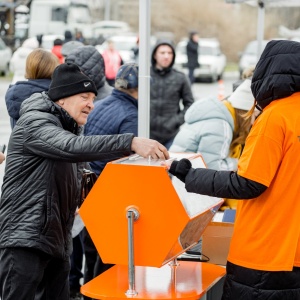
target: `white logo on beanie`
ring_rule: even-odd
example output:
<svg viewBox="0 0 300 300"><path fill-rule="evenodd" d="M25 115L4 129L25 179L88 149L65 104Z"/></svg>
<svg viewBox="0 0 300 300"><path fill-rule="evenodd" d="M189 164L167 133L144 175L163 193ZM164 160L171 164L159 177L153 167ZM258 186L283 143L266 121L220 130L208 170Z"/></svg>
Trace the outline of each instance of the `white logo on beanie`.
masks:
<svg viewBox="0 0 300 300"><path fill-rule="evenodd" d="M91 83L89 82L85 82L84 85L84 87L88 87Z"/></svg>

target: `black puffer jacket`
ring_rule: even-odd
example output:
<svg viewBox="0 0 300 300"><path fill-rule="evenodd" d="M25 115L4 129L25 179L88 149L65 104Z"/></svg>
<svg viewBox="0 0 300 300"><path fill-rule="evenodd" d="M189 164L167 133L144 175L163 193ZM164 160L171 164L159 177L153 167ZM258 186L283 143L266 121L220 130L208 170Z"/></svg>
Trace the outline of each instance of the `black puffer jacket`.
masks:
<svg viewBox="0 0 300 300"><path fill-rule="evenodd" d="M62 258L69 256L72 250L72 243L71 230L74 218L74 214L79 198L80 184L77 173L80 162L115 158L124 155L129 155L133 136L132 134L117 135L113 137L109 136L78 136L79 128L73 119L60 107L50 100L46 93L36 93L22 103L20 114L21 116L13 130L10 138L0 205L0 248L13 247L25 247L38 249L55 257Z"/></svg>
<svg viewBox="0 0 300 300"><path fill-rule="evenodd" d="M96 97L95 102L104 98L110 95L114 87L109 86L107 82L106 82L104 61L102 56L97 49L93 46L82 46L77 48L76 48L69 53L65 61L67 63L74 63L79 66L83 73L88 76L92 80L93 80L96 86L98 91L98 95Z"/></svg>
<svg viewBox="0 0 300 300"><path fill-rule="evenodd" d="M158 141L163 144L174 137L176 135L184 121L184 114L194 101L189 81L185 74L174 69L173 66L175 59L175 51L171 43L167 42L160 42L154 47L152 54L151 81L150 100L150 137ZM162 70L159 70L155 67L156 63L154 56L157 49L160 45L167 45L171 47L174 55L173 60L170 66ZM180 108L181 100L183 105L183 109Z"/></svg>

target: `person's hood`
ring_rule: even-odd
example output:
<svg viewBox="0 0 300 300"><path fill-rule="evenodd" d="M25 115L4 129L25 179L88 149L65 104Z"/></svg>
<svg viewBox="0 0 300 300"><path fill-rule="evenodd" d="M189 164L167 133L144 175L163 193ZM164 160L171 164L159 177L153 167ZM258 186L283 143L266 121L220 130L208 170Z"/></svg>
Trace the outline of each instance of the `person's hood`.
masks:
<svg viewBox="0 0 300 300"><path fill-rule="evenodd" d="M154 56L156 52L158 47L162 45L167 45L172 48L173 54L173 59L170 65L167 69L171 69L173 67L175 60L176 55L174 46L173 45L170 41L165 40L161 40L163 41L160 41L154 46L151 57L151 63L153 68L155 68L156 62Z"/></svg>
<svg viewBox="0 0 300 300"><path fill-rule="evenodd" d="M21 104L25 99L29 98L32 94L37 93L44 91L48 91L51 80L49 79L37 79L31 80L26 81L17 81L14 85L10 85L6 93L5 98L7 109L10 117L16 120L19 118L19 113Z"/></svg>
<svg viewBox="0 0 300 300"><path fill-rule="evenodd" d="M14 53L14 57L20 59L24 60L28 58L27 57L33 50L33 49L25 47L19 47Z"/></svg>
<svg viewBox="0 0 300 300"><path fill-rule="evenodd" d="M219 119L224 120L228 122L232 128L233 131L234 127L234 122L232 117L229 111L223 103L219 100L215 98L211 97L205 97L198 100L191 105L186 112L184 117L186 123L191 124L196 122L208 120L213 119Z"/></svg>
<svg viewBox="0 0 300 300"><path fill-rule="evenodd" d="M268 43L261 56L255 68L252 80L251 89L258 106L263 109L273 101L287 97L300 90L300 43L286 40L273 40Z"/></svg>
<svg viewBox="0 0 300 300"><path fill-rule="evenodd" d="M26 48L33 49L31 50L38 48L39 46L38 40L37 39L33 37L34 38L29 38L27 39L23 42L21 47Z"/></svg>
<svg viewBox="0 0 300 300"><path fill-rule="evenodd" d="M65 60L66 63L74 63L79 66L83 73L88 76L92 80L93 80L97 88L98 89L104 86L106 78L105 77L105 68L104 61L102 56L97 49L93 46L82 46L72 50L68 55Z"/></svg>

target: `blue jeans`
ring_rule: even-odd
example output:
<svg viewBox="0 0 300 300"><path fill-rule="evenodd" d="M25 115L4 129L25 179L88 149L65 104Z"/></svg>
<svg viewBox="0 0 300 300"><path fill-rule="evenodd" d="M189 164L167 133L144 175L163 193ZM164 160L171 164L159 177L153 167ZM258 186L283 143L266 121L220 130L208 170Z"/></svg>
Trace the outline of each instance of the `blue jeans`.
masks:
<svg viewBox="0 0 300 300"><path fill-rule="evenodd" d="M69 285L68 278L70 267L69 259L66 260L55 258L38 250L30 248L4 248L0 250L0 298L4 300L64 300L69 299Z"/></svg>

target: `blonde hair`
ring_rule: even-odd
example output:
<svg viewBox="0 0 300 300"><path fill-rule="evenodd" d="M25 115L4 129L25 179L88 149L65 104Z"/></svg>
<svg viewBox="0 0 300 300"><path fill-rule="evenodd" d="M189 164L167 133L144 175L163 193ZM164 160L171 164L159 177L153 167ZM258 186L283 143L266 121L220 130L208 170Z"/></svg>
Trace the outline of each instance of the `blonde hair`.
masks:
<svg viewBox="0 0 300 300"><path fill-rule="evenodd" d="M230 145L230 156L232 156L232 154L237 145L242 145L242 147L244 146L245 142L250 130L251 126L251 118L250 118L252 114L248 117L248 112L244 110L234 108L236 117L236 126L233 135L232 141Z"/></svg>
<svg viewBox="0 0 300 300"><path fill-rule="evenodd" d="M51 79L52 74L55 68L59 65L59 61L57 57L52 53L46 50L39 48L34 50L28 55L28 56L26 60L26 69L25 78L30 79Z"/></svg>
<svg viewBox="0 0 300 300"><path fill-rule="evenodd" d="M247 137L251 128L252 123L251 125L252 120L251 119L255 111L256 105L256 101L255 99L252 107L251 107L249 111L234 108L236 117L236 127L234 132L233 133L233 138L230 147L230 154L232 155L233 152L235 148L239 144L243 146L245 143ZM243 71L242 78L244 80L252 77L255 69L255 66L250 66Z"/></svg>
<svg viewBox="0 0 300 300"><path fill-rule="evenodd" d="M256 66L251 66L247 68L243 71L242 75L242 79L246 79L252 77L254 73L255 67Z"/></svg>

